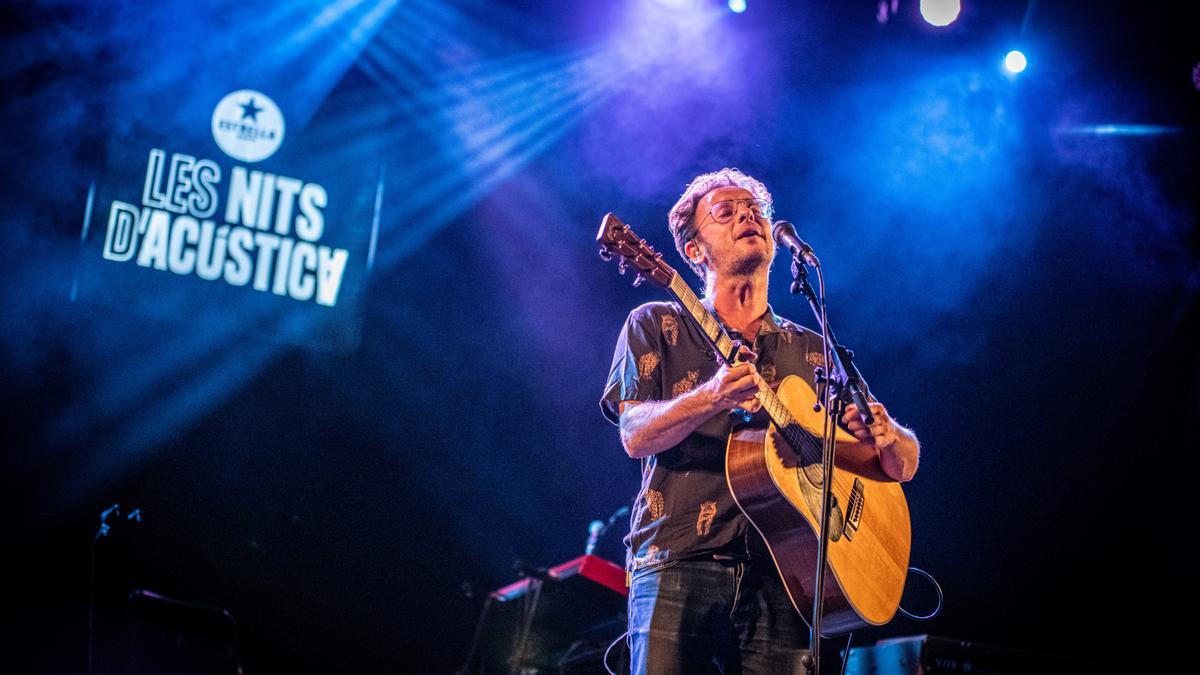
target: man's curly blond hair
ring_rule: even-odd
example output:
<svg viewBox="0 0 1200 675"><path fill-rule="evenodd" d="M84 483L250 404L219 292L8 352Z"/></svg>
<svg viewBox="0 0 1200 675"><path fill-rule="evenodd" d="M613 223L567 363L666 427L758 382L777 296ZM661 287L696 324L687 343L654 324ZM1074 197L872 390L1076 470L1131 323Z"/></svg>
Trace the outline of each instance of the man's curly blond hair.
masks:
<svg viewBox="0 0 1200 675"><path fill-rule="evenodd" d="M701 265L692 261L685 252L685 245L697 235L696 208L698 201L710 191L723 187L739 187L747 190L756 198L763 200L767 205L766 216L770 222L773 212L773 198L763 183L735 168L724 168L718 171L701 174L693 179L668 214L668 226L673 236L676 248L680 255L701 279L705 280L705 271Z"/></svg>

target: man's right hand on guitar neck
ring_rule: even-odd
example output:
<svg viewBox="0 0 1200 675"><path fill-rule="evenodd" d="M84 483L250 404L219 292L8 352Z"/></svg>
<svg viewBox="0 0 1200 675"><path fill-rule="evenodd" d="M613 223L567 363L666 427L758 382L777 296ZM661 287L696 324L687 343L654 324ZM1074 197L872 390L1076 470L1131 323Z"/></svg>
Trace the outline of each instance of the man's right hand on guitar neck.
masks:
<svg viewBox="0 0 1200 675"><path fill-rule="evenodd" d="M700 387L709 397L714 412L736 408L740 408L752 413L758 412L762 404L755 396L761 387L767 386L754 365L758 355L743 345L739 352L745 360L731 366L727 363L723 363L714 376Z"/></svg>

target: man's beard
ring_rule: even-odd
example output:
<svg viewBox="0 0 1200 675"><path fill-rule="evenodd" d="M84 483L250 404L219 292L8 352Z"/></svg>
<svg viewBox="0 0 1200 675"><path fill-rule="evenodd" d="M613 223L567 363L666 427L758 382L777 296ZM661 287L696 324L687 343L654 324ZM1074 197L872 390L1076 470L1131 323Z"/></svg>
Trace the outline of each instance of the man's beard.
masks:
<svg viewBox="0 0 1200 675"><path fill-rule="evenodd" d="M741 277L753 276L758 273L764 272L769 269L773 256L773 252L756 252L748 252L724 266L723 272L727 275Z"/></svg>

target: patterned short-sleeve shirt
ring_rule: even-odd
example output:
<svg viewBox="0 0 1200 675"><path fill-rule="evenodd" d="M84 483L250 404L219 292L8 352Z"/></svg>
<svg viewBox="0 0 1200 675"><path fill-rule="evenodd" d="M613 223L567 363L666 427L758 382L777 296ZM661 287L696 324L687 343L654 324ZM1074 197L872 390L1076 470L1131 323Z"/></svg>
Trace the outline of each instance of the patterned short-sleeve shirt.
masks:
<svg viewBox="0 0 1200 675"><path fill-rule="evenodd" d="M724 470L725 447L732 425L730 413L718 413L676 446L642 460L642 485L631 510L631 531L625 539L628 570L634 571L675 559L695 557L713 553L736 554L753 558L767 555L764 543L734 501L727 487ZM642 305L631 312L618 339L606 388L600 403L603 413L612 423L619 423L620 403L628 401L660 401L682 396L714 376L720 362L705 338L676 303L655 302ZM823 364L821 340L817 334L777 316L768 308L752 349L758 354L757 369L767 382L774 385L788 375L799 375L812 386L815 366Z"/></svg>

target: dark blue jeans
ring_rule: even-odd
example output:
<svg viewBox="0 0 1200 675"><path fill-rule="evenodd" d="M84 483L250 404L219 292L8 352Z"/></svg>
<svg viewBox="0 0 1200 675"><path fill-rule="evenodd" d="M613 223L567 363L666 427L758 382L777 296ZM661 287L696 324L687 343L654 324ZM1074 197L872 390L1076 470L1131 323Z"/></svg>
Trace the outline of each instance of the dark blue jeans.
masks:
<svg viewBox="0 0 1200 675"><path fill-rule="evenodd" d="M632 675L684 675L720 672L727 675L744 673L779 674L804 673L800 660L808 640L808 629L791 604L771 561L751 563L731 560L702 559L671 561L657 567L634 573L629 594L629 638Z"/></svg>

